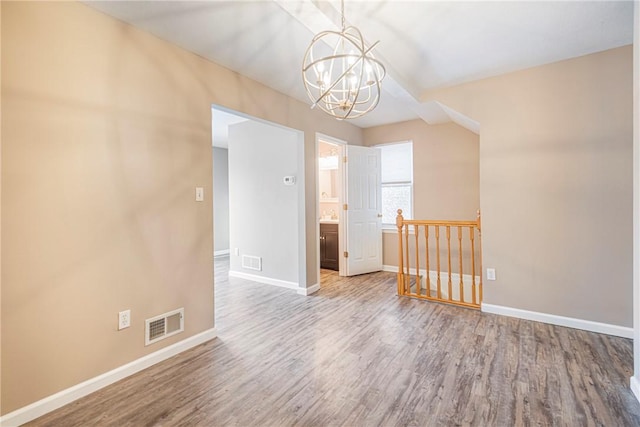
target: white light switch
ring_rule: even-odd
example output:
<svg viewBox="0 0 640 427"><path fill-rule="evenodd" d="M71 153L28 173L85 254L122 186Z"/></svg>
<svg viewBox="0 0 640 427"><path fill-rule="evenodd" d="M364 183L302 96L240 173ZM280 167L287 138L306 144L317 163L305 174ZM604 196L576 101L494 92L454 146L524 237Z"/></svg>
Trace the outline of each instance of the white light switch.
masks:
<svg viewBox="0 0 640 427"><path fill-rule="evenodd" d="M495 268L487 268L486 270L487 280L496 280L496 272Z"/></svg>
<svg viewBox="0 0 640 427"><path fill-rule="evenodd" d="M195 192L195 200L199 202L205 201L204 200L204 192L203 187L196 187Z"/></svg>

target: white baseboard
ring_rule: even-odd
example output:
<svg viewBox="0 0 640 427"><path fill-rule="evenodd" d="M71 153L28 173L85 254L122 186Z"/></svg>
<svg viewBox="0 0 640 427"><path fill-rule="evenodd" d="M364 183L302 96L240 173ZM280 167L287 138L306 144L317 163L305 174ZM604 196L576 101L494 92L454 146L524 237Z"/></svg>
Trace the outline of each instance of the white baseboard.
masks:
<svg viewBox="0 0 640 427"><path fill-rule="evenodd" d="M397 227L393 226L394 227L383 227L382 230L383 234L398 234L398 230ZM415 233L415 229L412 227L410 227L409 230L409 235L414 235Z"/></svg>
<svg viewBox="0 0 640 427"><path fill-rule="evenodd" d="M399 267L390 265L383 265L383 271L397 273ZM438 272L430 269L429 274L430 280L437 280ZM472 276L468 274L463 274L462 277L464 282L472 283ZM452 273L451 276L452 278L452 282L457 283L459 282L460 276L456 273ZM448 280L448 272L442 271L440 271L441 280ZM416 275L416 269L414 268L409 268L409 275ZM426 276L426 269L420 269L419 274L424 277ZM476 284L480 283L480 276L476 276Z"/></svg>
<svg viewBox="0 0 640 427"><path fill-rule="evenodd" d="M277 279L236 271L229 271L229 276L240 278L264 284L297 290L295 291L301 295L310 295L316 292L320 289L320 285L318 283L307 288L300 287L298 283Z"/></svg>
<svg viewBox="0 0 640 427"><path fill-rule="evenodd" d="M580 319L561 316L544 313L530 311L508 307L482 303L480 308L483 312L496 314L523 319L578 329L626 338L633 338L633 328L614 325Z"/></svg>
<svg viewBox="0 0 640 427"><path fill-rule="evenodd" d="M235 277L240 278L256 282L281 287L298 290L299 288L298 283L294 282L286 281L247 273L236 271L229 271L229 277Z"/></svg>
<svg viewBox="0 0 640 427"><path fill-rule="evenodd" d="M383 265L383 271L387 272L391 272L396 273L398 272L398 268L397 266L389 265Z"/></svg>
<svg viewBox="0 0 640 427"><path fill-rule="evenodd" d="M637 400L640 402L640 383L636 377L633 375L630 379L630 387Z"/></svg>
<svg viewBox="0 0 640 427"><path fill-rule="evenodd" d="M463 274L462 279L464 290L464 294L469 298L472 294L474 279L472 275L468 274ZM452 297L455 301L460 299L459 290L459 285L461 277L458 273L451 273L451 281L453 285L452 290ZM449 280L449 273L441 270L440 277L442 285L442 294L443 298L447 298L448 289L447 284ZM428 276L430 280L432 290L435 291L438 278L438 271L430 270ZM419 274L423 279L421 287L422 289L426 289L426 281L427 273L426 269L420 269ZM383 271L397 273L399 267L390 265L383 265ZM409 268L409 274L413 276L416 275L416 268ZM480 284L480 276L475 276L475 284ZM479 299L479 291L476 289L477 297Z"/></svg>
<svg viewBox="0 0 640 427"><path fill-rule="evenodd" d="M230 254L230 249L228 249L224 250L214 251L214 257L216 257L228 255Z"/></svg>
<svg viewBox="0 0 640 427"><path fill-rule="evenodd" d="M320 289L320 285L319 284L315 284L311 286L306 288L298 288L297 293L301 295L310 295L316 292Z"/></svg>
<svg viewBox="0 0 640 427"><path fill-rule="evenodd" d="M93 378L66 389L0 417L0 426L7 427L19 426L26 423L98 390L176 355L191 348L217 337L216 329L213 328L171 345Z"/></svg>
<svg viewBox="0 0 640 427"><path fill-rule="evenodd" d="M592 321L548 314L524 310L508 307L482 303L480 309L484 312L535 321L562 326L579 329L616 336L633 339L633 328L596 322ZM383 271L397 273L399 267L391 265L383 265ZM471 275L463 275L463 280L465 284L471 280ZM452 274L453 281L457 282L458 278L457 274ZM415 268L410 269L410 274L415 275L416 273ZM430 271L431 280L433 280L434 272ZM420 274L423 275L427 272L421 269Z"/></svg>

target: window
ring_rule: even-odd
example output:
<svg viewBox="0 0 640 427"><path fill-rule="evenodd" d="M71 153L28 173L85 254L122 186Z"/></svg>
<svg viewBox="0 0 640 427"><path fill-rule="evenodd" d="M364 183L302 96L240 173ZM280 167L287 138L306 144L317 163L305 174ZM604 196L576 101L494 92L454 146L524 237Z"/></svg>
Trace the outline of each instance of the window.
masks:
<svg viewBox="0 0 640 427"><path fill-rule="evenodd" d="M412 219L412 206L413 208L412 195L413 174L412 167L412 142L404 142L377 146L381 151L381 160L382 172L381 176L382 204L382 224L388 226L395 225L396 218L398 209L402 209L404 219Z"/></svg>

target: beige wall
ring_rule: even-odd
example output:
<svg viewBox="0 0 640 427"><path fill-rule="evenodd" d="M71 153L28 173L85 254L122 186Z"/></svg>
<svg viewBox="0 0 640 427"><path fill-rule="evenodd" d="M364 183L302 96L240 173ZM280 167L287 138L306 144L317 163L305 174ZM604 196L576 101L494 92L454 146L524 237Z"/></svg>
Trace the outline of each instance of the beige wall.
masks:
<svg viewBox="0 0 640 427"><path fill-rule="evenodd" d="M7 413L173 343L213 327L212 214L211 103L305 131L306 278L310 286L315 280L317 269L315 170L315 131L361 144L361 129L338 122L293 99L77 3L2 3L2 206L2 384L2 414ZM185 307L185 333L144 348L143 319L179 307ZM117 311L132 309L132 328L116 332ZM205 203L194 203L195 186L205 187Z"/></svg>
<svg viewBox="0 0 640 427"><path fill-rule="evenodd" d="M453 123L434 125L429 125L420 119L401 123L368 128L363 131L364 144L370 146L384 143L397 142L409 140L413 141L414 205L414 219L449 220L474 220L480 206L479 193L479 139L477 135ZM384 233L383 238L383 265L398 266L397 233Z"/></svg>
<svg viewBox="0 0 640 427"><path fill-rule="evenodd" d="M497 269L497 281L485 282L484 299L486 303L630 327L632 321L632 47L627 46L429 93L425 100L434 99L480 122L480 187L483 233L483 265Z"/></svg>

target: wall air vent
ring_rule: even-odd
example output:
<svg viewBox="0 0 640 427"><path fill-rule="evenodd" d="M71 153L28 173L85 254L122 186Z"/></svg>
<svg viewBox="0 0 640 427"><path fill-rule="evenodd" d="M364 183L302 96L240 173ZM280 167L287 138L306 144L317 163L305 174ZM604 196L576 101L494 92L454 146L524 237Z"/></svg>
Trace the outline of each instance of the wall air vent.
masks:
<svg viewBox="0 0 640 427"><path fill-rule="evenodd" d="M163 339L181 332L184 331L184 307L176 310L145 320L145 345L149 345Z"/></svg>
<svg viewBox="0 0 640 427"><path fill-rule="evenodd" d="M262 270L261 259L261 257L245 255L243 255L242 258L242 268L253 270L260 271Z"/></svg>

